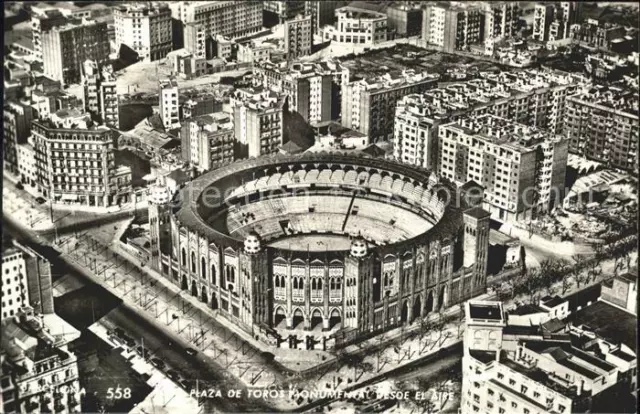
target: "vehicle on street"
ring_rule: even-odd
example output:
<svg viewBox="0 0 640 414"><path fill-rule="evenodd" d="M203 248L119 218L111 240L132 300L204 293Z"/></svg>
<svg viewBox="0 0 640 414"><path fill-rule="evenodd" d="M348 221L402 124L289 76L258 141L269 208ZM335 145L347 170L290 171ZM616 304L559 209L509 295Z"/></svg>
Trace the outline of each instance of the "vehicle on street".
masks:
<svg viewBox="0 0 640 414"><path fill-rule="evenodd" d="M38 197L34 200L39 204L43 204L47 201L42 197Z"/></svg>
<svg viewBox="0 0 640 414"><path fill-rule="evenodd" d="M178 372L172 369L168 369L170 370L166 371L166 374L168 378L174 381L179 381L181 378Z"/></svg>
<svg viewBox="0 0 640 414"><path fill-rule="evenodd" d="M164 369L165 365L164 361L158 358L152 358L150 361L152 365L159 369Z"/></svg>
<svg viewBox="0 0 640 414"><path fill-rule="evenodd" d="M190 355L188 356L193 356L197 355L197 351L191 348L185 348L184 350L186 354Z"/></svg>

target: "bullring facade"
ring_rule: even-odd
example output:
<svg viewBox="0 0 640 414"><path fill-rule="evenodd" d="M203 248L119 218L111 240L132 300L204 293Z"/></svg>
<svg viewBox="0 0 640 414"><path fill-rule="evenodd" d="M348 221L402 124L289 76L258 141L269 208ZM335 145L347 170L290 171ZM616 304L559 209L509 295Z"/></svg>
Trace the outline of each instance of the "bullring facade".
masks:
<svg viewBox="0 0 640 414"><path fill-rule="evenodd" d="M170 204L165 199L150 203L149 211L152 239L152 264L169 279L205 302L255 337L275 346L303 349L326 349L343 346L406 323L485 292L490 214L480 208L482 189L473 182L459 188L440 180L433 173L384 160L362 156L323 153L258 158L241 161L203 175L186 186Z"/></svg>

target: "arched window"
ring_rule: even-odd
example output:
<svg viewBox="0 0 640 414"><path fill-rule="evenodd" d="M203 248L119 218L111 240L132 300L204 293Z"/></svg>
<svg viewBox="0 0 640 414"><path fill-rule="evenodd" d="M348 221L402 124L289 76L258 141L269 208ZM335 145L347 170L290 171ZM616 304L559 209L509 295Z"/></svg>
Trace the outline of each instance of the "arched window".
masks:
<svg viewBox="0 0 640 414"><path fill-rule="evenodd" d="M201 269L202 273L201 277L206 279L206 275L207 271L206 266L206 262L205 257L202 257L201 260Z"/></svg>
<svg viewBox="0 0 640 414"><path fill-rule="evenodd" d="M303 289L304 287L304 280L301 278L299 282L299 289Z"/></svg>
<svg viewBox="0 0 640 414"><path fill-rule="evenodd" d="M323 279L318 279L318 283L317 288L318 290L322 290L323 285L322 280Z"/></svg>
<svg viewBox="0 0 640 414"><path fill-rule="evenodd" d="M294 289L298 289L298 278L294 278L293 281L293 287Z"/></svg>
<svg viewBox="0 0 640 414"><path fill-rule="evenodd" d="M187 263L186 262L187 259L186 258L187 256L185 248L183 246L181 253L182 265L185 266L186 266Z"/></svg>
<svg viewBox="0 0 640 414"><path fill-rule="evenodd" d="M317 282L315 278L313 279L312 280L312 290L316 290L317 288Z"/></svg>
<svg viewBox="0 0 640 414"><path fill-rule="evenodd" d="M191 271L194 273L196 273L196 262L195 253L193 252L191 252Z"/></svg>
<svg viewBox="0 0 640 414"><path fill-rule="evenodd" d="M212 284L216 285L216 272L215 265L212 264L211 267L211 278Z"/></svg>

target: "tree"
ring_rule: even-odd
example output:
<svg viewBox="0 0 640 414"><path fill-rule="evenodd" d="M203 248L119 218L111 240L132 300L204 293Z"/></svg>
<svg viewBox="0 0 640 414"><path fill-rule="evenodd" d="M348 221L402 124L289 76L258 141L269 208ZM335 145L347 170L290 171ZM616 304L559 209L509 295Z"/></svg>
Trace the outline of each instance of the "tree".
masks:
<svg viewBox="0 0 640 414"><path fill-rule="evenodd" d="M562 291L562 295L564 295L566 292L571 286L571 280L570 282L571 273L567 272L562 277L562 288L561 286Z"/></svg>

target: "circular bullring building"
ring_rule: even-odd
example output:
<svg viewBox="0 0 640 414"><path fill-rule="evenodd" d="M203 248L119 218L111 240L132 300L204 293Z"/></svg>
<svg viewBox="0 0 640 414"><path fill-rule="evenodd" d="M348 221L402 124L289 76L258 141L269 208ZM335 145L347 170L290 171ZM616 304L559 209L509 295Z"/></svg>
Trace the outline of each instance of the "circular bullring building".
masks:
<svg viewBox="0 0 640 414"><path fill-rule="evenodd" d="M351 155L321 153L292 156L273 156L244 160L205 174L191 182L175 197L173 210L167 208L170 238L166 252L155 252L162 258L157 264L168 278L204 301L251 334L271 345L301 349L325 349L342 346L405 323L479 294L485 290L489 215L467 197L474 191L481 194L482 188L472 182L459 188L439 180L435 174L382 159ZM150 216L163 215L155 204L150 206Z"/></svg>

